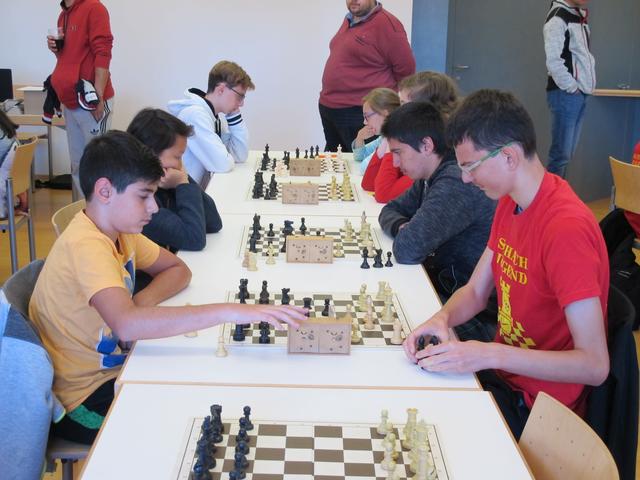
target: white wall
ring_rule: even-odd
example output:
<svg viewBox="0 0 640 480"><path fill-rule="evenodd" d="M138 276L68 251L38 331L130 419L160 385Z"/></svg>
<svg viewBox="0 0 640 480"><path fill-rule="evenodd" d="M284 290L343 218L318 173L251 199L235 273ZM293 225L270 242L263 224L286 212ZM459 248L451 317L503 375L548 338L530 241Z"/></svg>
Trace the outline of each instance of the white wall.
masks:
<svg viewBox="0 0 640 480"><path fill-rule="evenodd" d="M186 87L206 88L207 74L213 64L222 59L235 60L249 73L257 88L248 95L243 112L250 131L251 149L262 149L268 142L275 150L324 143L317 107L322 72L328 53L328 42L335 33L347 9L343 0L309 0L302 2L282 0L250 0L240 1L204 0L103 0L111 15L111 24L115 39L111 70L116 96L114 128L124 129L137 111L144 106L165 107L168 100L180 97ZM46 30L54 24L60 9L58 0L3 1L0 34L0 68L13 68L14 83L40 83L52 70L56 61L45 45ZM411 32L412 0L385 0L383 5L402 21L410 38ZM54 137L56 174L68 170L66 143L63 132L57 132ZM43 158L37 160L37 173L46 171Z"/></svg>

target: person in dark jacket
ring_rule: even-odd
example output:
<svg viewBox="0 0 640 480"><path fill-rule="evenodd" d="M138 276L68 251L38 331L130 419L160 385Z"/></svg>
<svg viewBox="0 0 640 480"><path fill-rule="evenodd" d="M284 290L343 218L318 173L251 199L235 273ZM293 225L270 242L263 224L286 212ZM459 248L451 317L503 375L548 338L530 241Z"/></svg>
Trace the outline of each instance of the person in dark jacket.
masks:
<svg viewBox="0 0 640 480"><path fill-rule="evenodd" d="M431 281L442 301L446 301L454 291L467 283L488 239L496 203L474 185L464 183L453 152L446 146L444 121L440 112L431 103L411 102L400 107L389 115L382 127L382 135L387 138L395 166L414 180L413 185L399 197L387 204L379 214L379 222L382 229L393 238L393 253L398 263L409 264L424 264ZM495 328L495 315L488 315L487 321L472 322L455 331L460 338L491 341Z"/></svg>
<svg viewBox="0 0 640 480"><path fill-rule="evenodd" d="M186 172L182 163L182 155L186 149L187 138L193 134L192 128L176 117L162 110L147 108L140 111L131 122L127 131L150 148L160 159L164 172L155 196L159 209L144 228L142 233L156 243L172 251L183 250L202 250L206 244L206 234L221 231L222 222L214 201Z"/></svg>

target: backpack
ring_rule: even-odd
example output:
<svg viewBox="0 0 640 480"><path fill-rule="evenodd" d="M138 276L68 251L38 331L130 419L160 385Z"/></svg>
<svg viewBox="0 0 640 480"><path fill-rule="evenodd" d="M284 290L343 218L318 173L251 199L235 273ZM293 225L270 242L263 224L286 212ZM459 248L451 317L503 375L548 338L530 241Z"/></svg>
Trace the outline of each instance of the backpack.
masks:
<svg viewBox="0 0 640 480"><path fill-rule="evenodd" d="M640 266L637 262L632 247L636 237L635 232L628 222L622 209L617 208L611 212L599 223L606 243L610 267L610 283L618 288L630 299L636 310L636 317L633 328L637 330L640 323Z"/></svg>

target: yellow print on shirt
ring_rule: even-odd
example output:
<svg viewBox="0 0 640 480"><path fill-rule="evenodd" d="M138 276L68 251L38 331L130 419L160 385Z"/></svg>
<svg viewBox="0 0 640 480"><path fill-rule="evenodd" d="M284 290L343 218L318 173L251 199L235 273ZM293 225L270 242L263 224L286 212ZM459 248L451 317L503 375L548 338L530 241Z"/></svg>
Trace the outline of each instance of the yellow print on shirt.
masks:
<svg viewBox="0 0 640 480"><path fill-rule="evenodd" d="M528 269L528 258L520 255L512 246L508 245L504 238L498 238L498 247L495 259L496 263L498 264L503 274L509 279L524 285L526 285L528 281L526 270Z"/></svg>
<svg viewBox="0 0 640 480"><path fill-rule="evenodd" d="M498 310L498 319L500 327L500 334L506 344L523 348L535 347L535 342L530 338L525 336L525 330L521 324L513 319L511 314L512 312L510 302L510 290L511 286L505 282L501 277L500 284L502 302Z"/></svg>

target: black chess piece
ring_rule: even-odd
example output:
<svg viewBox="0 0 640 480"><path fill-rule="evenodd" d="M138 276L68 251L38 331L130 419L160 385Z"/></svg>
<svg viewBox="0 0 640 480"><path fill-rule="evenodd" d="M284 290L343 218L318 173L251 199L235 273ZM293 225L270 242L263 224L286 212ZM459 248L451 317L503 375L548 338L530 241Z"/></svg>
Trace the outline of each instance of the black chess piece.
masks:
<svg viewBox="0 0 640 480"><path fill-rule="evenodd" d="M420 336L417 341L417 345L416 347L417 351L423 350L425 347L425 340L424 336Z"/></svg>
<svg viewBox="0 0 640 480"><path fill-rule="evenodd" d="M434 335L432 335L429 340L428 343L430 345L435 345L433 346L440 344L440 341L438 337Z"/></svg>
<svg viewBox="0 0 640 480"><path fill-rule="evenodd" d="M234 465L237 469L237 467L241 468L246 469L249 463L246 458L244 454L240 452L236 452L234 455Z"/></svg>
<svg viewBox="0 0 640 480"><path fill-rule="evenodd" d="M244 441L239 441L236 446L235 448L235 452L240 452L244 454L244 455L248 454L249 450L248 442Z"/></svg>
<svg viewBox="0 0 640 480"><path fill-rule="evenodd" d="M235 341L244 341L245 339L245 334L243 328L241 324L236 324L234 328L234 332L232 338Z"/></svg>
<svg viewBox="0 0 640 480"><path fill-rule="evenodd" d="M262 228L260 222L260 220L261 216L256 213L255 213L253 217L253 227L254 231L257 230L261 230Z"/></svg>
<svg viewBox="0 0 640 480"><path fill-rule="evenodd" d="M273 158L272 163L272 170L274 170L275 172L276 166L276 162L277 162L275 158Z"/></svg>
<svg viewBox="0 0 640 480"><path fill-rule="evenodd" d="M253 199L257 199L261 198L262 194L262 188L259 184L255 183L253 189L252 193L252 197Z"/></svg>
<svg viewBox="0 0 640 480"><path fill-rule="evenodd" d="M368 255L369 253L367 248L365 247L364 247L361 255L363 259L363 261L360 267L360 268L365 269L369 269L370 267L368 263Z"/></svg>
<svg viewBox="0 0 640 480"><path fill-rule="evenodd" d="M267 282L265 279L262 283L262 289L259 295L259 304L269 304L269 293L267 289Z"/></svg>
<svg viewBox="0 0 640 480"><path fill-rule="evenodd" d="M263 196L264 200L271 200L270 194L270 190L268 186L265 186L264 188L264 192Z"/></svg>
<svg viewBox="0 0 640 480"><path fill-rule="evenodd" d="M305 235L307 230L307 228L305 224L305 219L303 216L301 219L301 224L299 230L301 235Z"/></svg>
<svg viewBox="0 0 640 480"><path fill-rule="evenodd" d="M291 234L289 233L283 232L284 238L282 243L282 247L280 248L280 252L282 253L286 253L286 243L287 237Z"/></svg>
<svg viewBox="0 0 640 480"><path fill-rule="evenodd" d="M310 159L314 159L315 158L314 154L314 150L312 146L310 149L310 153L309 157Z"/></svg>
<svg viewBox="0 0 640 480"><path fill-rule="evenodd" d="M310 312L312 308L312 303L313 299L310 297L304 297L303 300L303 308L308 310L307 311L305 314L308 318L310 316Z"/></svg>
<svg viewBox="0 0 640 480"><path fill-rule="evenodd" d="M374 258L374 262L373 267L376 268L383 268L382 257L382 249L376 249L376 254Z"/></svg>
<svg viewBox="0 0 640 480"><path fill-rule="evenodd" d="M246 424L245 429L248 431L253 430L254 426L251 421L250 419L251 411L251 407L249 406L244 406L243 409L244 419L246 420Z"/></svg>
<svg viewBox="0 0 640 480"><path fill-rule="evenodd" d="M249 240L249 251L253 253L257 253L256 242L257 241L256 237L252 235Z"/></svg>
<svg viewBox="0 0 640 480"><path fill-rule="evenodd" d="M295 156L296 154L295 158L300 158L300 149L297 147L295 150Z"/></svg>
<svg viewBox="0 0 640 480"><path fill-rule="evenodd" d="M229 480L238 480L242 477L238 477L238 475L236 471L230 471L229 474Z"/></svg>
<svg viewBox="0 0 640 480"><path fill-rule="evenodd" d="M212 477L210 472L203 465L198 458L193 468L193 480L210 480Z"/></svg>
<svg viewBox="0 0 640 480"><path fill-rule="evenodd" d="M320 155L319 154L319 147L317 144L315 148L316 156Z"/></svg>
<svg viewBox="0 0 640 480"><path fill-rule="evenodd" d="M392 252L390 251L386 252L387 260L385 264L385 267L393 267L393 264L391 260Z"/></svg>
<svg viewBox="0 0 640 480"><path fill-rule="evenodd" d="M273 223L269 223L269 229L267 233L267 236L272 237L276 236L275 235L275 233L273 229Z"/></svg>
<svg viewBox="0 0 640 480"><path fill-rule="evenodd" d="M269 152L270 146L269 148L268 142L265 146L265 153L268 154Z"/></svg>
<svg viewBox="0 0 640 480"><path fill-rule="evenodd" d="M270 330L267 323L267 328L261 328L260 331L260 336L258 340L259 344L269 344L270 342Z"/></svg>
<svg viewBox="0 0 640 480"><path fill-rule="evenodd" d="M236 476L235 478L241 480L247 477L246 476L243 466L242 468L242 461L239 461L234 458L234 468L233 472L237 475Z"/></svg>
<svg viewBox="0 0 640 480"><path fill-rule="evenodd" d="M330 300L331 299L328 298L324 299L324 307L321 313L321 315L327 317L329 316L329 312Z"/></svg>
<svg viewBox="0 0 640 480"><path fill-rule="evenodd" d="M219 432L224 432L224 425L222 422L221 418L222 406L219 404L212 404L210 407L210 411L212 419L212 426L219 428ZM245 281L249 281L245 279Z"/></svg>
<svg viewBox="0 0 640 480"><path fill-rule="evenodd" d="M289 297L290 288L282 288L282 292L281 303L283 305L289 305L290 303L290 295Z"/></svg>
<svg viewBox="0 0 640 480"><path fill-rule="evenodd" d="M289 220L284 220L284 223L283 234L288 235L292 234L294 230L293 225L293 221Z"/></svg>

